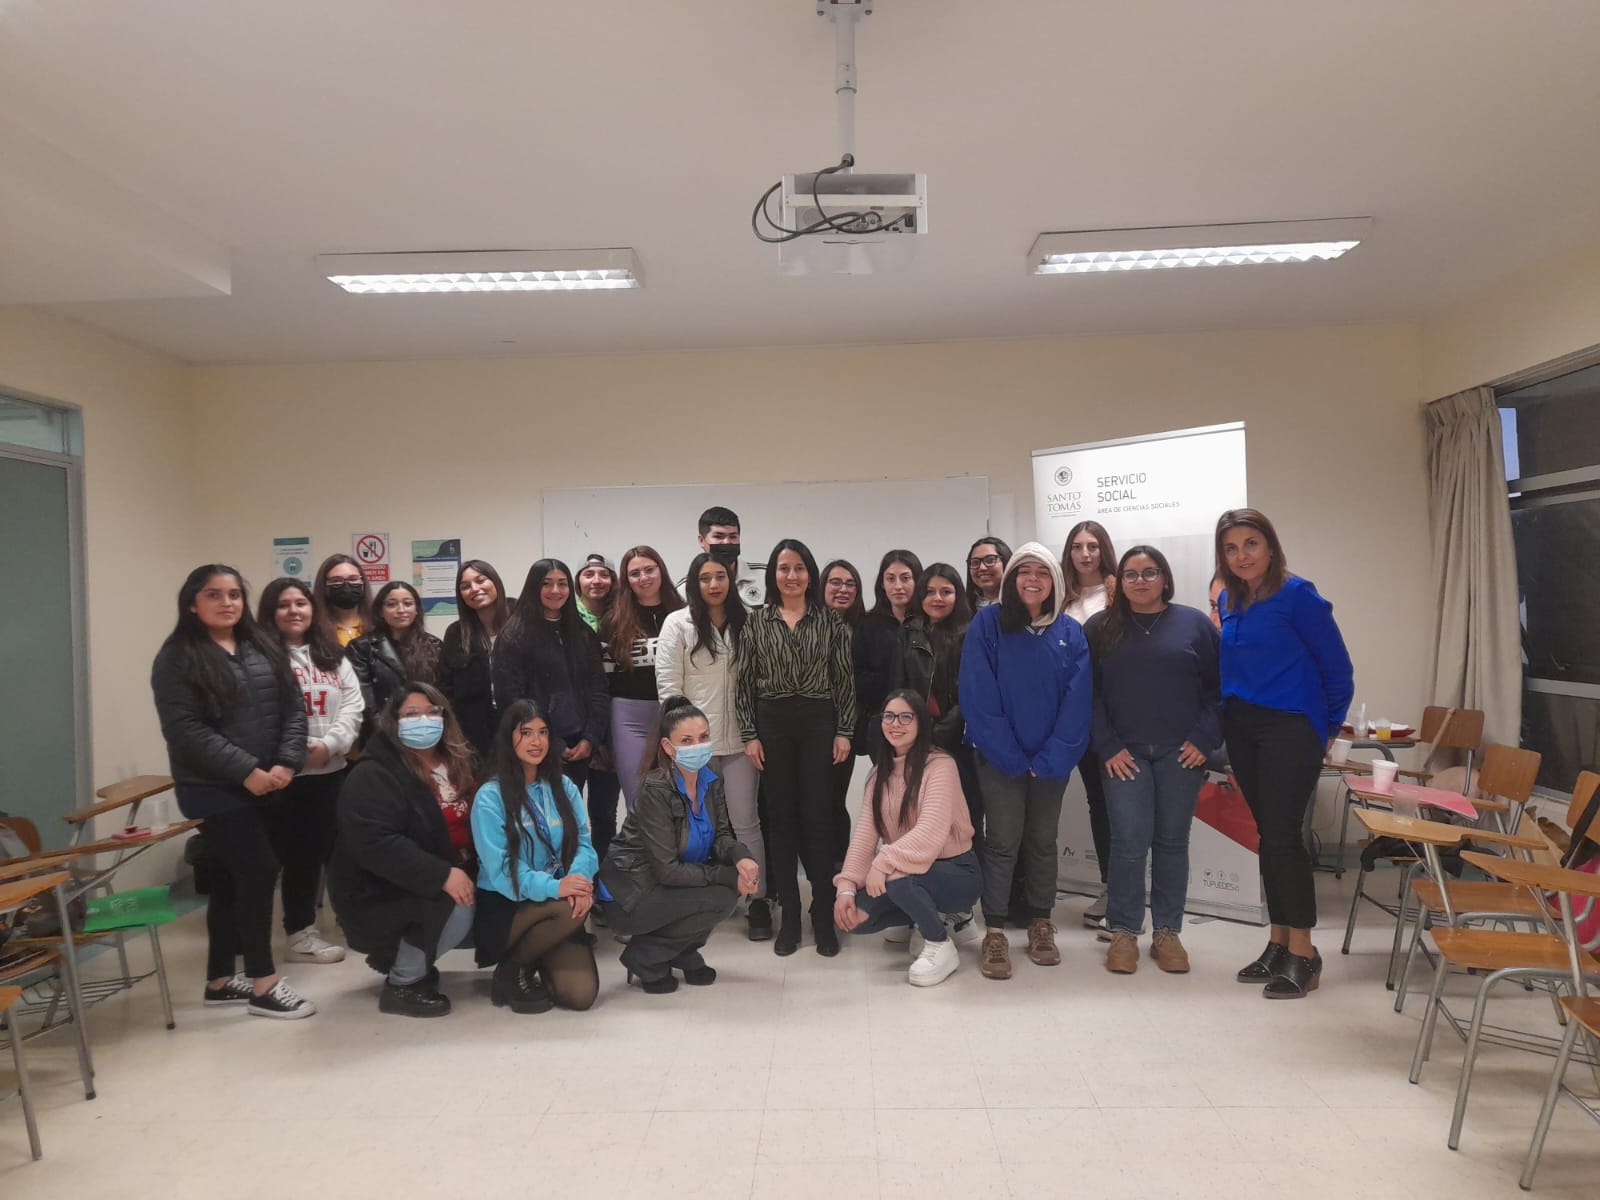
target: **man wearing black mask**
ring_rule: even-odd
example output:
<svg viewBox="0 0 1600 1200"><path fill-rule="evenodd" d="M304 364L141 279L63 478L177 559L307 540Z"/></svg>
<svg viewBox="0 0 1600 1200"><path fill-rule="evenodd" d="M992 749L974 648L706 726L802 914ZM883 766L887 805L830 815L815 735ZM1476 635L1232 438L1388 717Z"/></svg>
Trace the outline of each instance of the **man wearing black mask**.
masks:
<svg viewBox="0 0 1600 1200"><path fill-rule="evenodd" d="M740 600L749 608L759 607L764 601L764 586L761 580L740 572L740 523L737 514L725 507L714 506L702 512L698 524L698 546L715 561L727 567Z"/></svg>

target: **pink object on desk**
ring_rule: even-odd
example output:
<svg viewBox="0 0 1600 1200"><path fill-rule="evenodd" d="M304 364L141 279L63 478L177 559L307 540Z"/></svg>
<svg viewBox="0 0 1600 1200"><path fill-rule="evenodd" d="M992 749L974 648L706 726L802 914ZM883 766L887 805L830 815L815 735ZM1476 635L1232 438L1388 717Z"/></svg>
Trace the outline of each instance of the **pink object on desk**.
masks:
<svg viewBox="0 0 1600 1200"><path fill-rule="evenodd" d="M1469 799L1459 793L1442 789L1396 783L1386 798L1404 800L1445 810L1472 820L1477 820L1478 812ZM1373 781L1370 775L1360 776L1346 774L1343 778L1344 782L1354 790L1373 794Z"/></svg>

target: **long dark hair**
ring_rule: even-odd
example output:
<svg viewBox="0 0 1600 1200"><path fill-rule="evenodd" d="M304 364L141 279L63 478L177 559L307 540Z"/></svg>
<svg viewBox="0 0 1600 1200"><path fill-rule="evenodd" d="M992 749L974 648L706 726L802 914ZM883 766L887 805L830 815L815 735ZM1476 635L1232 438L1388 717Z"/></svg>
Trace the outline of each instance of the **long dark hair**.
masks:
<svg viewBox="0 0 1600 1200"><path fill-rule="evenodd" d="M567 790L561 763L564 744L536 704L523 698L505 708L489 752L488 777L496 781L501 797L506 845L505 870L519 899L516 867L522 856L525 833L521 817L526 812L537 840L555 860L562 864L562 873L571 868L580 843L580 826ZM548 749L536 772L536 780L549 789L563 826L560 851L551 843L545 823L537 816L529 799L524 764L515 751L516 730L536 719L545 722L549 731Z"/></svg>
<svg viewBox="0 0 1600 1200"><path fill-rule="evenodd" d="M860 624L867 613L862 592L862 583L860 573L852 563L843 559L836 559L829 562L821 571L822 581L819 585L825 600L827 577L836 569L842 569L848 572L855 582L855 596L850 606L844 610L834 609L844 623L852 629Z"/></svg>
<svg viewBox="0 0 1600 1200"><path fill-rule="evenodd" d="M290 577L280 577L270 582L262 591L257 610L257 623L264 636L283 646L287 646L275 621L276 611L284 593L292 589L300 592L307 600L311 609L312 618L305 635L305 642L312 662L319 670L336 671L345 654L335 639L330 638L326 626L320 619L320 603L313 589L301 579Z"/></svg>
<svg viewBox="0 0 1600 1200"><path fill-rule="evenodd" d="M875 578L873 615L893 622L893 607L886 594L883 579L885 573L892 565L903 565L911 570L914 585L923 572L923 567L916 553L906 549L891 549L882 556ZM907 614L914 612L908 601Z"/></svg>
<svg viewBox="0 0 1600 1200"><path fill-rule="evenodd" d="M1116 592L1117 578L1120 573L1113 544L1104 526L1095 521L1088 520L1080 522L1071 528L1064 543L1062 554L1062 566L1065 592L1064 603L1071 603L1080 597L1083 590L1079 585L1076 568L1071 558L1071 546L1080 533L1086 532L1095 537L1099 550L1099 575L1107 591L1108 601Z"/></svg>
<svg viewBox="0 0 1600 1200"><path fill-rule="evenodd" d="M633 644L644 637L639 603L627 578L628 564L632 558L645 558L657 566L660 578L660 602L665 614L684 608L685 602L670 578L666 564L658 552L651 547L640 544L625 551L618 560L617 581L612 588L612 601L600 620L599 636L617 670L626 672L633 669ZM574 595L578 587L574 578L572 584Z"/></svg>
<svg viewBox="0 0 1600 1200"><path fill-rule="evenodd" d="M541 593L543 582L554 570L563 573L569 581L569 591L556 622L559 629L560 646L574 681L583 677L586 640L594 635L578 612L573 573L562 560L543 557L530 567L522 592L502 632L505 642L537 647L557 638L545 616Z"/></svg>
<svg viewBox="0 0 1600 1200"><path fill-rule="evenodd" d="M216 645L208 628L191 609L208 582L216 576L229 576L238 583L241 593L240 616L232 631L236 646L253 645L268 659L284 684L286 693L300 691L289 670L287 655L276 639L265 635L251 615L248 587L237 569L223 563L204 564L191 571L180 588L177 599L177 621L166 642L177 647L179 672L191 685L212 714L220 715L237 696L237 681L224 650Z"/></svg>
<svg viewBox="0 0 1600 1200"><path fill-rule="evenodd" d="M952 564L934 562L921 573L913 596L909 620L917 620L926 628L934 651L934 677L932 683L933 695L948 695L948 676L958 670L962 644L972 618L972 610L966 593L962 576ZM934 579L942 579L952 584L955 590L954 607L947 618L934 623L924 612L923 606L930 584Z"/></svg>
<svg viewBox="0 0 1600 1200"><path fill-rule="evenodd" d="M1121 643L1133 623L1131 604L1125 589L1119 586L1103 614L1094 623L1094 635L1090 647L1097 656L1104 657ZM1116 569L1119 578L1131 559L1141 556L1150 558L1163 573L1162 602L1170 604L1175 594L1175 584L1169 562L1159 549L1148 545L1136 545L1124 553Z"/></svg>
<svg viewBox="0 0 1600 1200"><path fill-rule="evenodd" d="M1021 600L1017 585L1016 572L1010 571L1008 562L1007 570L1003 578L1000 591L1000 626L1004 632L1013 632L1030 627L1033 620L1025 602ZM1063 598L1055 594L1055 583L1052 578L1052 592L1046 603L1059 613L1064 605ZM1030 553L1027 557L1038 562L1048 570L1050 565L1041 558L1036 558Z"/></svg>
<svg viewBox="0 0 1600 1200"><path fill-rule="evenodd" d="M419 694L443 710L444 730L436 749L444 760L448 780L460 798L469 797L476 782L476 756L472 747L465 737L448 699L432 684L421 681L409 681L394 693L377 715L376 729L394 745L407 769L425 785L432 789L432 781L419 753L406 746L399 738L398 729L399 712L410 695Z"/></svg>
<svg viewBox="0 0 1600 1200"><path fill-rule="evenodd" d="M804 543L796 539L787 538L778 542L769 553L765 575L765 590L764 603L768 608L781 604L782 595L777 582L777 561L782 552L790 550L800 557L808 572L809 580L805 598L808 607L821 607L821 580L813 554Z"/></svg>
<svg viewBox="0 0 1600 1200"><path fill-rule="evenodd" d="M662 748L662 740L670 738L674 730L686 720L697 718L710 722L704 712L684 696L676 695L664 699L660 706L657 718L651 729L646 755L641 766L641 777L652 772L663 772L668 779L676 766L675 760Z"/></svg>
<svg viewBox="0 0 1600 1200"><path fill-rule="evenodd" d="M318 620L325 626L325 631L335 644L339 644L331 607L327 597L327 575L335 567L341 565L354 566L360 572L363 583L362 599L356 610L364 633L371 628L372 614L370 598L366 592L365 573L358 561L349 554L337 553L326 557L319 567L314 580L314 591L318 601Z"/></svg>
<svg viewBox="0 0 1600 1200"><path fill-rule="evenodd" d="M922 781L932 748L932 721L925 701L912 690L896 688L885 697L884 706L896 699L904 701L911 709L917 721L917 737L905 755L905 784L898 819L902 832L913 822ZM883 812L884 799L889 777L894 771L895 755L886 738L875 738L873 742L874 773L870 800L873 820L880 840L887 842L889 837Z"/></svg>
<svg viewBox="0 0 1600 1200"><path fill-rule="evenodd" d="M424 611L421 597L414 586L404 581L394 580L381 587L372 602L373 614L371 632L381 637L386 637L394 645L408 677L431 682L437 678L441 646L437 640L427 635L424 625ZM387 597L399 589L410 593L416 606L416 617L411 626L403 631L394 630L387 622L383 610Z"/></svg>
<svg viewBox="0 0 1600 1200"><path fill-rule="evenodd" d="M975 541L969 549L966 559L970 560L974 551L982 545L992 545L1000 558L1002 570L1008 564L1013 552L1009 545L999 537L985 536ZM983 601L982 593L973 579L970 566L968 566L965 577L965 585L969 603L974 610L980 607Z"/></svg>
<svg viewBox="0 0 1600 1200"><path fill-rule="evenodd" d="M696 634L696 639L689 656L704 649L714 663L719 652L719 641L712 623L710 606L701 593L700 573L705 565L716 562L708 553L701 552L692 560L685 584L688 595L688 606ZM748 618L747 612L736 592L735 583L730 570L727 598L724 603L726 631L733 656L737 656L738 642Z"/></svg>
<svg viewBox="0 0 1600 1200"><path fill-rule="evenodd" d="M1217 575L1223 579L1230 611L1243 611L1254 599L1263 599L1280 589L1288 575L1286 557L1274 526L1264 513L1251 507L1225 511L1218 519L1215 535L1215 559ZM1239 527L1253 528L1266 539L1271 553L1271 560L1254 597L1248 595L1246 586L1228 567L1223 548L1223 540L1226 532Z"/></svg>
<svg viewBox="0 0 1600 1200"><path fill-rule="evenodd" d="M479 650L487 652L490 646L490 636L477 610L471 608L461 598L461 587L465 572L471 570L488 578L494 585L497 598L493 606L496 636L504 630L510 615L511 606L500 576L496 569L484 560L471 559L461 562L456 573L454 593L458 604L458 620L463 651L469 656Z"/></svg>

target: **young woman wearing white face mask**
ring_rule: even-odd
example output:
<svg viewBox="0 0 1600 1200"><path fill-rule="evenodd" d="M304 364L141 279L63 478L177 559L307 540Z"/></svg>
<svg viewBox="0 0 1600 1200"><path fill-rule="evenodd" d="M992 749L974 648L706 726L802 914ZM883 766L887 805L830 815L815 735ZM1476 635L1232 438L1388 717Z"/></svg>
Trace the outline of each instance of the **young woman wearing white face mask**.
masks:
<svg viewBox="0 0 1600 1200"><path fill-rule="evenodd" d="M707 715L682 696L673 696L662 704L653 756L634 806L599 873L599 898L612 928L631 938L620 958L631 979L637 977L644 991L654 994L673 992L678 986L675 969L693 986L714 983L716 974L699 953L716 925L732 913L739 895L754 896L760 884L760 868L748 848L733 835L722 781L710 766L715 748Z"/></svg>

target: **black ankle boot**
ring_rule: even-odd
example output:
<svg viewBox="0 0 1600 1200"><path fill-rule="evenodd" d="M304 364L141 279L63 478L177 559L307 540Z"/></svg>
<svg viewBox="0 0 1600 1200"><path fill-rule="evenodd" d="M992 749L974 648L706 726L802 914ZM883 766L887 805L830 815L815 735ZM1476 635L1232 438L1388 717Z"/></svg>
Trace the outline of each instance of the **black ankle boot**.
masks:
<svg viewBox="0 0 1600 1200"><path fill-rule="evenodd" d="M662 976L651 979L646 979L635 974L630 968L626 970L626 980L629 985L637 978L641 988L646 994L669 994L676 991L678 987L678 980L672 973L670 969Z"/></svg>
<svg viewBox="0 0 1600 1200"><path fill-rule="evenodd" d="M779 956L793 955L798 949L801 938L801 923L798 913L793 913L790 906L784 905L782 912L782 920L774 944L774 953Z"/></svg>
<svg viewBox="0 0 1600 1200"><path fill-rule="evenodd" d="M451 1001L425 979L409 985L397 985L386 982L380 992L379 1003L380 1013L418 1018L443 1017L451 1012Z"/></svg>
<svg viewBox="0 0 1600 1200"><path fill-rule="evenodd" d="M1264 982L1272 979L1287 952L1287 945L1270 941L1257 959L1240 970L1236 976L1237 981L1245 983Z"/></svg>
<svg viewBox="0 0 1600 1200"><path fill-rule="evenodd" d="M510 1007L513 1012L521 1014L534 1014L546 1012L554 1007L554 1001L539 979L535 969L522 966L505 958L496 966L491 987L491 1002L498 1007Z"/></svg>
<svg viewBox="0 0 1600 1200"><path fill-rule="evenodd" d="M1308 958L1286 952L1276 969L1273 978L1263 987L1263 996L1268 999L1300 999L1318 988L1323 964L1321 954L1314 951L1314 957Z"/></svg>
<svg viewBox="0 0 1600 1200"><path fill-rule="evenodd" d="M823 957L833 957L838 955L840 948L837 931L833 923L831 913L824 916L813 916L813 930L816 952Z"/></svg>
<svg viewBox="0 0 1600 1200"><path fill-rule="evenodd" d="M775 936L770 908L766 900L760 899L751 899L747 911L747 930L748 940L756 942L770 940Z"/></svg>

